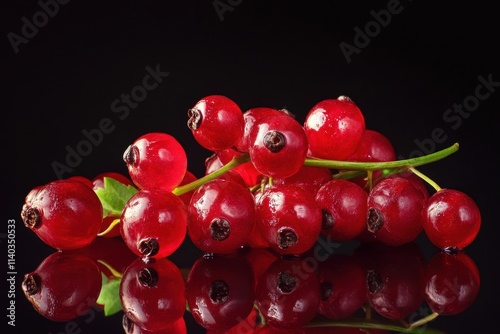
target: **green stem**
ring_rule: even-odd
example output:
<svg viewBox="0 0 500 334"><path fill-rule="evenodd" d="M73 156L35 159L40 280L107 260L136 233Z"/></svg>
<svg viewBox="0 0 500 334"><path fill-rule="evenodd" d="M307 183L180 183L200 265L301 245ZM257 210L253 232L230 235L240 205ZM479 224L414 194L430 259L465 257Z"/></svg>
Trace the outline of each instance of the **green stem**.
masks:
<svg viewBox="0 0 500 334"><path fill-rule="evenodd" d="M311 158L307 158L304 163L305 166L320 167L341 170L374 170L391 169L405 167L414 167L434 162L442 159L458 151L459 145L460 144L456 143L449 147L439 151L426 155L414 158L384 162L356 162L332 160L328 160Z"/></svg>
<svg viewBox="0 0 500 334"><path fill-rule="evenodd" d="M250 161L249 154L244 155L240 156L234 158L228 163L217 170L198 179L192 182L182 186L175 188L172 192L178 196L196 189L202 185L214 179L228 171L233 168L239 165Z"/></svg>
<svg viewBox="0 0 500 334"><path fill-rule="evenodd" d="M409 170L411 171L422 179L430 185L437 191L441 190L441 188L437 183L421 172L416 169L412 167L410 167Z"/></svg>
<svg viewBox="0 0 500 334"><path fill-rule="evenodd" d="M356 162L333 160L310 158L306 158L304 162L304 166L321 167L332 169L348 171L370 171L386 169L409 168L431 163L442 159L456 152L460 145L456 143L445 149L427 155L414 158L393 161L381 162ZM233 168L251 160L248 153L234 158L228 163L219 169L192 182L174 189L173 193L179 196L188 192L196 189L207 182L212 180L223 174Z"/></svg>

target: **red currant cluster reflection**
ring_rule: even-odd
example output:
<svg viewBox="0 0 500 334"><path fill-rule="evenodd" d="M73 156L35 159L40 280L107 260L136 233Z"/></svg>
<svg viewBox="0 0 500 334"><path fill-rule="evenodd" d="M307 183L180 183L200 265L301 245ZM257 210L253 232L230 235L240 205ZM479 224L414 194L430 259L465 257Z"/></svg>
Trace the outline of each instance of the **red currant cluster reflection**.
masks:
<svg viewBox="0 0 500 334"><path fill-rule="evenodd" d="M221 256L196 258L191 268L180 268L168 258L154 258L147 261L133 254L119 238L99 238L86 247L71 251L58 251L51 254L35 269L24 276L22 288L26 297L41 315L53 321L67 321L79 319L76 323L83 323L101 313L108 303L121 305L114 313L122 312L124 333L187 333L186 315L209 334L224 333L338 333L389 333L388 328L398 323L402 332L415 322L433 315L456 315L468 309L476 299L480 285L480 276L475 262L464 252L454 254L439 252L426 260L415 242L395 247L375 243L363 244L352 251L319 258L310 250L302 257L283 257L270 249L258 248L240 250ZM375 324L373 330L360 330L361 323ZM115 290L111 290L101 282L117 282ZM348 329L337 328L341 323Z"/></svg>
<svg viewBox="0 0 500 334"><path fill-rule="evenodd" d="M119 224L105 236L121 236L133 252L142 257L164 258L176 251L187 236L204 253L225 254L242 247L272 248L280 254L299 255L311 248L319 236L325 235L336 241L358 240L377 241L396 247L412 241L423 231L439 249L463 249L473 241L478 233L481 222L478 206L468 195L455 189L438 188L431 194L426 183L410 167L389 173L385 170L353 171L334 169L327 162L343 161L354 162L388 162L397 160L394 148L386 136L366 127L364 116L358 106L346 96L321 101L312 107L302 123L289 111L265 107L256 107L243 111L233 100L221 95L210 95L199 100L187 113L187 125L197 142L212 153L206 160L206 175L198 178L188 170L188 155L181 143L169 133L153 132L145 133L130 144L122 156L130 174L103 173L92 180L77 176L33 188L26 197L21 214L25 225L32 230L48 245L60 250L80 248L87 245L118 219ZM104 211L96 190L104 188L106 177L138 190L116 209ZM311 159L326 162L323 168L307 164ZM217 175L209 180L203 177Z"/></svg>

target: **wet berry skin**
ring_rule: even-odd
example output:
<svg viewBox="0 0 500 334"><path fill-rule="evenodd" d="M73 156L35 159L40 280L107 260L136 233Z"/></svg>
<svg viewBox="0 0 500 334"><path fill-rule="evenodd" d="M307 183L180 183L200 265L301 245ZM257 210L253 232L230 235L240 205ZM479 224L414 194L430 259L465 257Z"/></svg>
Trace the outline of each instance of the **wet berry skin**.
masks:
<svg viewBox="0 0 500 334"><path fill-rule="evenodd" d="M477 266L470 256L462 252L455 254L451 254L444 252L439 252L432 257L427 264L426 268L425 289L425 299L431 309L439 314L448 315L453 315L461 313L471 306L476 299L480 288L480 274Z"/></svg>
<svg viewBox="0 0 500 334"><path fill-rule="evenodd" d="M312 156L319 158L335 160L345 160L355 153L361 141L365 128L365 122L363 114L356 104L350 98L343 96L336 99L327 99L319 102L313 106L306 116L304 126L310 146L310 151Z"/></svg>
<svg viewBox="0 0 500 334"><path fill-rule="evenodd" d="M250 262L241 254L234 253L225 255L212 257L200 257L192 266L186 281L186 298L191 314L196 322L205 329L224 333L250 315L253 309L254 301L254 278Z"/></svg>
<svg viewBox="0 0 500 334"><path fill-rule="evenodd" d="M159 188L170 191L179 185L182 181L187 170L187 157L186 152L180 142L170 134L158 132L151 132L143 135L136 139L123 153L123 158L131 178L138 188L145 189Z"/></svg>
<svg viewBox="0 0 500 334"><path fill-rule="evenodd" d="M153 189L149 190L140 190L131 197L126 204L122 212L120 225L121 229L121 236L129 248L137 255L141 257L163 258L170 255L179 248L186 236L187 226L187 210L182 199L171 192L160 189Z"/></svg>
<svg viewBox="0 0 500 334"><path fill-rule="evenodd" d="M436 246L441 249L451 248L462 249L466 247L474 241L480 229L481 223L481 216L479 208L472 198L466 194L460 191L452 189L442 189L432 195L427 201L423 210L423 227L426 234L430 241Z"/></svg>
<svg viewBox="0 0 500 334"><path fill-rule="evenodd" d="M56 180L30 191L21 210L21 216L26 227L33 231L44 243L56 249L63 250L77 249L88 245L96 238L102 223L102 204L92 188L79 181L71 180Z"/></svg>
<svg viewBox="0 0 500 334"><path fill-rule="evenodd" d="M192 196L188 209L188 228L187 233L194 244L205 253L224 254L230 253L240 248L245 245L256 225L256 214L253 196L249 189L241 184L231 181L217 178L204 184L197 189Z"/></svg>
<svg viewBox="0 0 500 334"><path fill-rule="evenodd" d="M121 280L119 294L124 313L130 321L142 328L147 330L154 331L162 330L184 315L186 302L185 293L185 281L179 268L171 261L165 258L145 260L141 258L137 258L126 269Z"/></svg>
<svg viewBox="0 0 500 334"><path fill-rule="evenodd" d="M68 321L81 316L95 305L101 289L102 281L100 270L96 262L87 256L71 252L67 253L58 251L47 256L34 271L25 274L22 284L22 289L26 297L37 311L44 317L53 321Z"/></svg>
<svg viewBox="0 0 500 334"><path fill-rule="evenodd" d="M224 150L233 147L243 136L245 123L242 110L233 100L221 95L209 95L199 100L192 108L188 110L188 127L191 131L196 141L203 147L214 152Z"/></svg>

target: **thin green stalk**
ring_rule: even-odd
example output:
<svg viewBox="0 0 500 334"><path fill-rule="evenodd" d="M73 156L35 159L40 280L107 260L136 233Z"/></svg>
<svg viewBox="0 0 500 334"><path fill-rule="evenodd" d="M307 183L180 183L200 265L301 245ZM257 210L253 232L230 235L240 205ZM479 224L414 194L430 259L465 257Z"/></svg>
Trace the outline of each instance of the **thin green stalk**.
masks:
<svg viewBox="0 0 500 334"><path fill-rule="evenodd" d="M456 143L449 147L439 151L426 155L414 158L383 162L356 162L332 160L328 160L311 158L307 158L304 163L304 166L323 167L340 170L374 170L391 169L405 167L414 167L434 162L442 159L458 151L459 145L460 144Z"/></svg>

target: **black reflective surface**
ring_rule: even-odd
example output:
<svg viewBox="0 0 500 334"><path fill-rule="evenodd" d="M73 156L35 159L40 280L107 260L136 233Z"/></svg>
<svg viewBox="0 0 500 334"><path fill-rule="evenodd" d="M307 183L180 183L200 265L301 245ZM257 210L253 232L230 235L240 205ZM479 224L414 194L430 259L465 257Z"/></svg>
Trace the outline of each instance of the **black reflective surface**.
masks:
<svg viewBox="0 0 500 334"><path fill-rule="evenodd" d="M496 306L500 297L496 276L498 224L494 215L498 177L495 164L498 124L492 120L498 105L500 82L496 41L496 11L485 4L473 6L467 4L439 5L415 1L380 1L363 4L316 1L293 4L283 1L208 1L204 2L116 1L109 2L19 1L8 0L1 3L3 43L2 100L3 129L2 184L6 186L2 200L4 228L0 234L7 284L2 298L5 314L2 326L9 333L124 333L121 311L106 317L102 309L93 303L95 296L77 305L78 318L70 313L57 323L36 311L22 290L24 275L32 272L54 251L23 226L19 213L25 196L32 188L57 178L80 175L91 178L105 171L127 172L121 156L128 145L145 132L162 131L174 134L187 149L190 169L201 176L209 153L199 147L186 127L187 111L199 98L214 93L226 95L239 103L243 109L259 106L286 108L301 119L317 101L348 94L364 112L368 126L385 134L391 139L400 158L429 153L459 142L458 153L421 169L442 186L463 190L477 201L482 213L481 232L465 252L479 269L480 288L472 304L456 314L437 317L425 327L448 333L488 333L496 321ZM368 275L372 291L376 291L386 262L376 260L362 244L348 243L331 247L328 259L305 253L306 265L321 267L333 261L350 273L362 272L365 284ZM191 267L203 254L187 240L169 259L186 278ZM84 258L103 259L99 268L112 275L102 262L111 262L116 251L119 262L111 266L122 274L134 258L112 246ZM425 265L440 252L422 235L414 244ZM404 313L411 322L431 313L427 303L414 301ZM379 257L403 262L402 276L411 279L412 261L403 260L405 252L396 251L394 257ZM188 334L206 332L187 310L184 315ZM356 319L367 316L359 304L368 305L351 297ZM441 283L450 287L452 295L460 276L445 277ZM320 297L335 293L324 280L320 286ZM357 283L356 278L345 282L335 272L326 272L348 285ZM381 318L373 304L370 309L373 318ZM262 264L269 264L274 257L265 257ZM263 266L251 271L265 272ZM79 269L74 269L74 276L79 277Z"/></svg>

